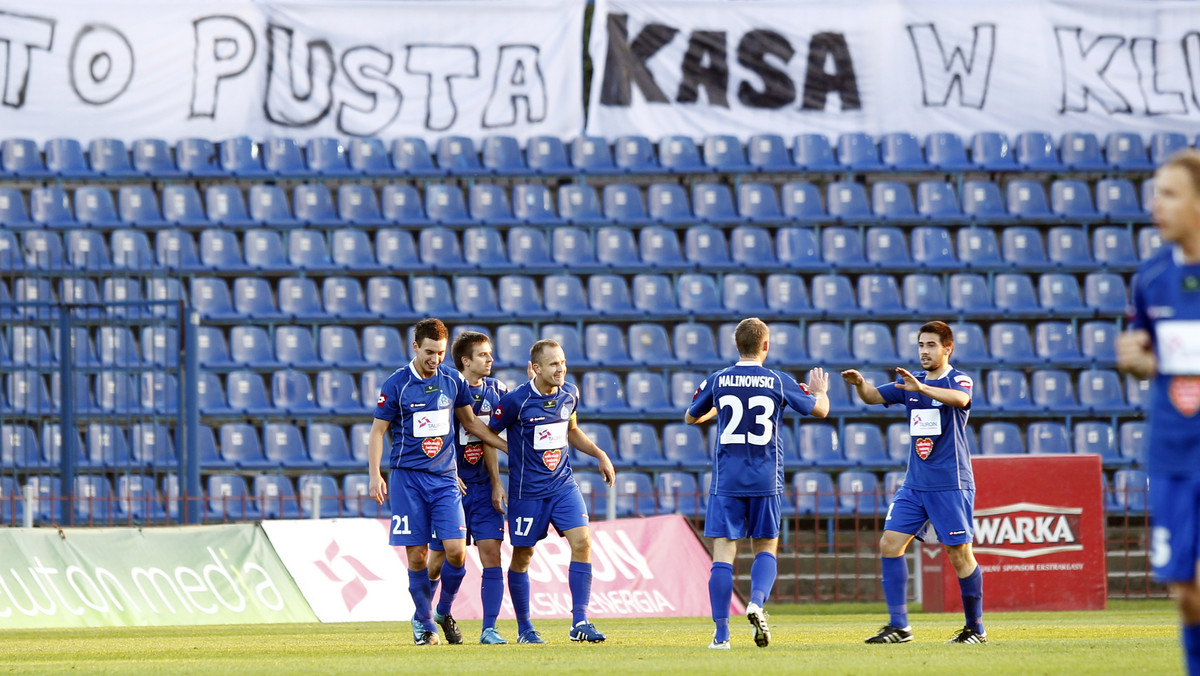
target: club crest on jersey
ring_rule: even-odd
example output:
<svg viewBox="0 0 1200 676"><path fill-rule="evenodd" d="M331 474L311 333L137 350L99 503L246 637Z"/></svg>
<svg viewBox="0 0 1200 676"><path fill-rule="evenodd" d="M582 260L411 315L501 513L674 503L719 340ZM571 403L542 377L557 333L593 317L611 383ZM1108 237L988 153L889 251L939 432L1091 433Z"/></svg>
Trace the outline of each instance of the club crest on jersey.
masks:
<svg viewBox="0 0 1200 676"><path fill-rule="evenodd" d="M1186 417L1193 417L1200 409L1200 377L1192 376L1176 376L1171 379L1168 391L1170 401L1178 411Z"/></svg>
<svg viewBox="0 0 1200 676"><path fill-rule="evenodd" d="M422 449L429 458L435 457L442 447L443 439L440 437L427 437L421 442Z"/></svg>
<svg viewBox="0 0 1200 676"><path fill-rule="evenodd" d="M543 463L550 471L554 471L558 466L561 460L562 454L562 450L560 449L545 450L542 455Z"/></svg>
<svg viewBox="0 0 1200 676"><path fill-rule="evenodd" d="M378 397L377 405L382 406L386 404L387 398L386 394L381 393Z"/></svg>
<svg viewBox="0 0 1200 676"><path fill-rule="evenodd" d="M484 400L480 408L480 413L485 414L490 413L492 409L490 402Z"/></svg>
<svg viewBox="0 0 1200 676"><path fill-rule="evenodd" d="M921 438L916 440L915 441L915 449L919 458L923 460L927 459L933 450L933 440L930 438Z"/></svg>
<svg viewBox="0 0 1200 676"><path fill-rule="evenodd" d="M481 444L468 444L464 449L464 456L467 462L472 465L475 465L483 455L483 449Z"/></svg>

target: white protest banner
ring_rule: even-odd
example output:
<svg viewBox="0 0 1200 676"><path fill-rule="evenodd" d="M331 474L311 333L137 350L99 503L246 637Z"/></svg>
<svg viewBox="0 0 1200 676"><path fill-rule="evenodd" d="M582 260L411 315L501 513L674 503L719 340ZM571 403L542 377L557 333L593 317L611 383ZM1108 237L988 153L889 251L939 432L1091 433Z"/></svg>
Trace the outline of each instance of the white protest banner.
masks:
<svg viewBox="0 0 1200 676"><path fill-rule="evenodd" d="M106 2L7 0L0 2L0 123L6 137L27 137L40 142L53 137L138 139L199 137L217 140L233 136L310 138L317 137L465 135L477 140L492 134L574 136L583 125L581 42L584 0L515 0L500 2L437 0L394 2L347 0L255 2L251 0L110 0Z"/></svg>
<svg viewBox="0 0 1200 676"><path fill-rule="evenodd" d="M733 135L819 133L955 132L968 137L978 131L1022 132L1113 131L1194 133L1200 120L1200 26L1195 2L1171 0L1150 3L1125 0L997 0L985 3L944 0L867 0L835 4L820 0L597 0L589 48L594 65L587 133L609 137L636 133L655 139L676 133L699 139L716 133Z"/></svg>

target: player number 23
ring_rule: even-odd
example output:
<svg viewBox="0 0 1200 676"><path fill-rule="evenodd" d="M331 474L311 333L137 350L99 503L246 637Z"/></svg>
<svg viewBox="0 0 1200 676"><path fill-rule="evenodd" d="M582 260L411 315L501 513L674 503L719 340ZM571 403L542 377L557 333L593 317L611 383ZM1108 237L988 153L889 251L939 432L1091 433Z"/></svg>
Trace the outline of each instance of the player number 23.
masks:
<svg viewBox="0 0 1200 676"><path fill-rule="evenodd" d="M745 406L752 411L760 408L762 412L754 417L754 422L763 429L759 435L752 432L744 434L733 432L739 427L744 413L742 400L738 397L733 395L724 395L719 398L718 403L721 408L728 408L730 412L730 418L728 423L721 433L720 442L724 444L742 444L748 442L753 445L765 445L770 441L773 435L773 425L771 418L775 410L775 404L771 398L764 396L753 396L748 399Z"/></svg>

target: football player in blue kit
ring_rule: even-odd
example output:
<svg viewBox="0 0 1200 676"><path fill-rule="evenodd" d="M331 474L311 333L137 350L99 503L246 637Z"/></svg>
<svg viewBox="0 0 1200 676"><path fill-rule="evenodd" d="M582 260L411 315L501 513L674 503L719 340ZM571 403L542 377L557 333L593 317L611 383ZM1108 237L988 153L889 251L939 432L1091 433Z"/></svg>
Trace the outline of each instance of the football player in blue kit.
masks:
<svg viewBox="0 0 1200 676"><path fill-rule="evenodd" d="M1200 559L1200 294L1200 153L1189 149L1170 157L1155 173L1152 219L1165 245L1142 264L1132 284L1133 307L1128 329L1117 340L1117 364L1120 369L1139 378L1152 378L1151 405L1148 417L1148 464L1151 531L1151 564L1156 578L1169 585L1181 614L1182 640L1188 673L1200 676L1200 587L1197 583L1197 564Z"/></svg>
<svg viewBox="0 0 1200 676"><path fill-rule="evenodd" d="M430 582L426 571L429 539L438 532L445 548L446 561L443 567L443 593L456 594L464 575L466 527L456 467L456 444L452 414L469 433L498 448L507 450L507 444L474 414L470 389L460 373L443 365L448 334L442 321L430 318L416 323L413 346L416 356L409 364L397 370L382 384L368 443L369 496L381 505L389 497L392 514L390 545L406 547L410 590L424 633L415 639L418 646L438 644L438 636L432 615ZM392 440L390 456L390 490L380 471L385 439L390 432ZM462 637L448 612L441 620L449 642Z"/></svg>
<svg viewBox="0 0 1200 676"><path fill-rule="evenodd" d="M502 397L489 422L492 431L507 430L509 461L509 478L507 512L510 542L513 548L508 577L510 596L518 622L518 643L545 643L530 621L528 569L536 543L547 536L550 524L567 540L571 550L568 579L572 602L572 627L568 635L572 641L595 643L606 639L587 618L592 579L589 520L586 503L573 476L567 452L569 446L598 459L600 476L611 486L615 478L614 468L606 452L595 445L578 426L575 412L579 402L579 388L566 381L567 364L561 345L551 340L540 340L530 350L530 366L533 378Z"/></svg>
<svg viewBox="0 0 1200 676"><path fill-rule="evenodd" d="M467 527L467 539L477 546L482 567L483 627L479 643L484 644L504 644L508 642L497 633L496 622L503 599L503 577L500 551L504 533L504 516L505 490L501 479L496 448L482 444L479 438L458 425L457 463L458 475L465 487L463 506ZM472 399L474 412L485 424L502 396L508 392L507 385L491 376L493 360L491 343L487 335L474 331L464 331L454 342L450 350L454 363L465 379ZM445 555L444 547L436 534L429 542L430 554L428 569L432 591L436 592ZM449 616L454 597L443 589L434 612L435 623L443 624L443 617ZM414 638L418 638L423 626L413 617Z"/></svg>
<svg viewBox="0 0 1200 676"><path fill-rule="evenodd" d="M746 610L758 647L768 646L770 639L768 616L763 607L777 578L777 549L781 526L781 498L784 488L784 453L777 433L785 406L805 415L824 418L829 412L828 377L821 367L810 370L807 385L799 384L791 376L762 366L769 349L769 329L760 319L750 317L740 322L733 333L740 361L713 374L701 383L684 418L687 424L699 424L717 417L719 433L705 522L705 536L714 538L709 586L712 615L716 628L709 649L730 649L729 613L733 587L733 566L739 540L750 536L755 557L751 570L751 595Z"/></svg>
<svg viewBox="0 0 1200 676"><path fill-rule="evenodd" d="M888 509L880 544L883 589L890 617L888 623L865 643L901 643L911 641L914 635L907 619L907 561L904 555L909 543L931 523L959 579L966 624L948 643L987 643L987 635L982 622L982 571L974 558L972 544L974 536L973 517L975 486L965 430L972 398L973 379L948 363L954 347L953 330L945 322L933 321L923 324L918 331L918 353L923 372L912 373L897 367L898 380L874 388L856 369L842 372L843 379L855 388L865 404L905 405L910 429L910 452L905 479Z"/></svg>

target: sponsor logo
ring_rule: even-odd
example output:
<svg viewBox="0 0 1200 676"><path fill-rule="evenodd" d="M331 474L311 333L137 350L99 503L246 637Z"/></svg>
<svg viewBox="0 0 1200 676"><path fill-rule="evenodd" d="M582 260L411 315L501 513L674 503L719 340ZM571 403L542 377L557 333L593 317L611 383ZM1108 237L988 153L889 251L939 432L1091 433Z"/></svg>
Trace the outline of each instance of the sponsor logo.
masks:
<svg viewBox="0 0 1200 676"><path fill-rule="evenodd" d="M933 450L933 440L930 438L921 438L916 440L915 441L915 449L919 458L923 460L927 459Z"/></svg>
<svg viewBox="0 0 1200 676"><path fill-rule="evenodd" d="M1147 314L1150 318L1155 319L1173 317L1175 313L1174 308L1170 306L1152 306L1147 309Z"/></svg>
<svg viewBox="0 0 1200 676"><path fill-rule="evenodd" d="M1083 546L1079 537L1082 508L1051 506L1022 502L999 507L977 510L974 515L975 537L974 553L990 554L1024 559L1062 552L1083 551Z"/></svg>
<svg viewBox="0 0 1200 676"><path fill-rule="evenodd" d="M703 382L700 387L697 388L693 395L692 400L694 401L696 400L703 389Z"/></svg>
<svg viewBox="0 0 1200 676"><path fill-rule="evenodd" d="M497 405L494 412L495 412L495 416L498 417L503 416L503 410L501 406Z"/></svg>
<svg viewBox="0 0 1200 676"><path fill-rule="evenodd" d="M382 407L387 401L387 397L385 394L381 393L378 398L377 405Z"/></svg>
<svg viewBox="0 0 1200 676"><path fill-rule="evenodd" d="M409 404L410 409L416 409L425 407L425 402L413 402Z"/></svg>
<svg viewBox="0 0 1200 676"><path fill-rule="evenodd" d="M428 437L423 440L421 444L422 449L429 458L435 457L440 450L442 446L443 441L441 437Z"/></svg>
<svg viewBox="0 0 1200 676"><path fill-rule="evenodd" d="M440 391L439 385L430 384L425 386L424 391L426 394L434 393Z"/></svg>
<svg viewBox="0 0 1200 676"><path fill-rule="evenodd" d="M1186 417L1193 417L1200 409L1200 377L1192 376L1176 376L1171 379L1168 392L1170 401L1179 412Z"/></svg>
<svg viewBox="0 0 1200 676"><path fill-rule="evenodd" d="M551 410L555 409L558 405L557 400L549 400L543 403L543 409L547 410Z"/></svg>
<svg viewBox="0 0 1200 676"><path fill-rule="evenodd" d="M527 423L535 423L540 422L546 420L546 416L535 416L526 419Z"/></svg>
<svg viewBox="0 0 1200 676"><path fill-rule="evenodd" d="M960 388L970 392L973 387L973 381L968 375L960 375L955 377L955 382Z"/></svg>
<svg viewBox="0 0 1200 676"><path fill-rule="evenodd" d="M550 430L543 430L537 433L538 441L543 441L551 439L553 435Z"/></svg>
<svg viewBox="0 0 1200 676"><path fill-rule="evenodd" d="M558 466L561 460L562 454L562 449L555 449L551 450L543 451L542 457L544 465L551 471L554 471Z"/></svg>
<svg viewBox="0 0 1200 676"><path fill-rule="evenodd" d="M966 531L961 529L959 530L955 530L947 532L949 536L963 535Z"/></svg>
<svg viewBox="0 0 1200 676"><path fill-rule="evenodd" d="M366 582L377 582L383 580L354 556L340 554L340 547L335 539L324 549L324 560L318 560L311 562L331 583L342 584L341 593L347 612L352 612L357 605L366 598L368 592ZM339 565L338 568L343 570L348 567L352 572L349 579L344 579L334 570L333 565L339 561L346 566Z"/></svg>
<svg viewBox="0 0 1200 676"><path fill-rule="evenodd" d="M467 462L472 465L476 465L483 454L482 444L467 444L464 449L464 456Z"/></svg>
<svg viewBox="0 0 1200 676"><path fill-rule="evenodd" d="M476 403L482 402L483 398L481 394L474 394L473 397L473 401Z"/></svg>

